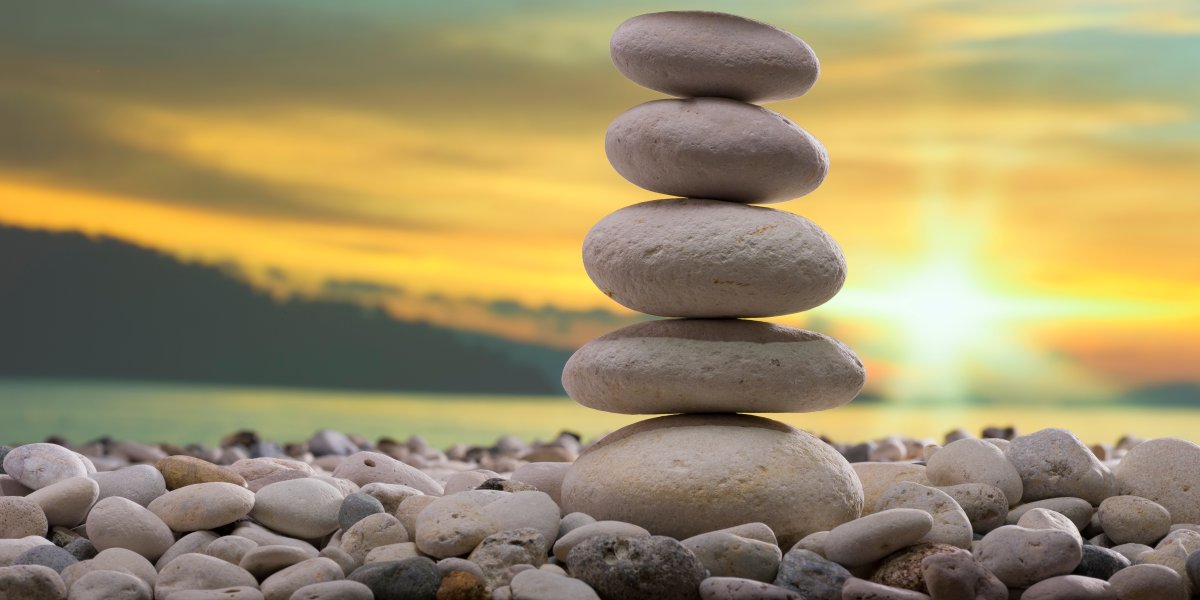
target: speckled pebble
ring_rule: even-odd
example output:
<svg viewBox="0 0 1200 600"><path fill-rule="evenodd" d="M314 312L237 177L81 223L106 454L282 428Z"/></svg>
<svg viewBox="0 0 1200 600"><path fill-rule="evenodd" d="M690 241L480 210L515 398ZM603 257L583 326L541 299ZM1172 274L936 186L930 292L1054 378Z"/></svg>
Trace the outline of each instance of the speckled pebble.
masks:
<svg viewBox="0 0 1200 600"><path fill-rule="evenodd" d="M25 497L13 496L0 496L0 539L14 539L29 536L44 536L47 532L49 527L46 516L38 503Z"/></svg>
<svg viewBox="0 0 1200 600"><path fill-rule="evenodd" d="M1007 498L1001 490L993 485L977 483L967 483L949 486L937 487L956 501L966 514L974 532L984 534L1006 523L1009 512L1009 508Z"/></svg>
<svg viewBox="0 0 1200 600"><path fill-rule="evenodd" d="M1100 524L1106 536L1115 544L1134 543L1155 544L1169 533L1172 520L1171 514L1161 505L1149 499L1128 495L1106 498L1100 505L1097 512Z"/></svg>
<svg viewBox="0 0 1200 600"><path fill-rule="evenodd" d="M15 566L0 567L0 591L6 600L66 600L67 589L57 572L47 567L39 565L19 565Z"/></svg>
<svg viewBox="0 0 1200 600"><path fill-rule="evenodd" d="M609 535L588 537L576 545L569 553L567 560L570 574L591 586L601 598L643 597L664 600L692 600L698 597L698 587L707 574L705 568L695 556L674 539L664 536L640 537L621 537Z"/></svg>
<svg viewBox="0 0 1200 600"><path fill-rule="evenodd" d="M895 508L908 508L921 510L929 514L933 520L933 528L915 543L939 543L969 549L972 541L972 526L965 512L953 498L939 489L911 482L900 482L893 486L883 494L876 507L876 513Z"/></svg>
<svg viewBox="0 0 1200 600"><path fill-rule="evenodd" d="M806 600L840 600L843 583L852 576L845 568L810 551L802 549L794 549L784 554L774 585L799 593Z"/></svg>
<svg viewBox="0 0 1200 600"><path fill-rule="evenodd" d="M1073 535L1059 529L1029 529L1014 525L1006 525L990 532L979 543L975 552L977 559L1000 580L1010 587L1026 587L1047 578L1072 573L1082 559L1082 546L1077 532Z"/></svg>

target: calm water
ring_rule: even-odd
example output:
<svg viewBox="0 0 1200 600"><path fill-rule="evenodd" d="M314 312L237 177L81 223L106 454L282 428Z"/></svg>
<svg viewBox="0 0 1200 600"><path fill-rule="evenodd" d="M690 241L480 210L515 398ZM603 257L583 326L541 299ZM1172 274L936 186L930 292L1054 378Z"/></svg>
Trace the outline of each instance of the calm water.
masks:
<svg viewBox="0 0 1200 600"><path fill-rule="evenodd" d="M373 439L386 434L400 439L417 432L441 448L458 441L485 444L508 432L528 439L549 438L565 427L590 437L638 420L642 417L607 414L581 407L562 397L474 396L146 383L0 379L0 444L38 441L53 433L78 442L104 435L133 440L213 443L238 428L251 428L268 437L282 441L304 439L320 427L358 433ZM1176 436L1200 442L1200 410L1033 407L993 408L916 407L853 404L836 410L805 414L767 415L803 429L842 440L863 440L898 432L940 439L943 433L959 425L975 431L986 425L1016 424L1025 433L1050 426L1070 428L1087 441L1112 441L1127 431L1146 437Z"/></svg>

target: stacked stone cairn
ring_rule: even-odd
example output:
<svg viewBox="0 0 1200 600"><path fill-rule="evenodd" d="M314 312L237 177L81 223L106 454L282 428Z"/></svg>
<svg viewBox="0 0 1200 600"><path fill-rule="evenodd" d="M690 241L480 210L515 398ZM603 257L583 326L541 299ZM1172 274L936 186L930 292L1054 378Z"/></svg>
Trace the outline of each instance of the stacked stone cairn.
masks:
<svg viewBox="0 0 1200 600"><path fill-rule="evenodd" d="M668 319L642 322L602 336L579 349L564 367L563 384L574 401L597 410L627 414L670 414L633 424L608 435L584 452L566 474L562 487L563 510L634 524L679 539L756 520L771 526L784 549L811 533L829 530L862 514L862 484L844 457L818 438L774 420L738 413L811 412L835 408L851 401L863 386L866 371L857 356L841 342L819 333L749 319L785 315L817 307L838 293L846 276L845 258L835 241L816 224L793 213L757 206L794 199L817 189L828 172L828 155L819 141L784 116L753 103L801 97L816 81L820 66L812 49L795 35L766 24L728 14L705 12L667 12L637 16L620 25L611 41L612 60L622 75L643 86L675 97L640 104L617 117L606 133L607 158L620 175L641 188L678 198L653 200L622 208L598 222L585 237L582 256L589 277L608 297L635 311Z"/></svg>

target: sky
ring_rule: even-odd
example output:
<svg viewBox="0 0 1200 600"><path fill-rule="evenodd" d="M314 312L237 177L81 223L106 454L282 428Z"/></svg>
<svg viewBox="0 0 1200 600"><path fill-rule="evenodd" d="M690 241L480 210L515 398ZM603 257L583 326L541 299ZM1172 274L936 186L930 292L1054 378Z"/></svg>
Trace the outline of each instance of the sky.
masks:
<svg viewBox="0 0 1200 600"><path fill-rule="evenodd" d="M849 0L802 2L623 2L202 0L40 3L0 1L0 223L116 237L188 260L223 265L275 296L330 297L383 306L394 316L567 348L640 318L595 290L581 267L580 244L590 225L620 207L658 197L621 179L604 159L603 134L610 120L635 104L663 97L623 79L610 64L607 39L621 21L642 12L690 9L725 10L771 23L805 38L821 60L821 78L802 98L769 104L825 143L832 171L819 191L772 207L803 215L827 229L846 253L850 273L842 293L821 308L775 321L830 333L854 347L868 365L868 391L894 401L1069 401L1119 398L1143 387L1200 383L1200 234L1200 5L1192 0L1027 1Z"/></svg>

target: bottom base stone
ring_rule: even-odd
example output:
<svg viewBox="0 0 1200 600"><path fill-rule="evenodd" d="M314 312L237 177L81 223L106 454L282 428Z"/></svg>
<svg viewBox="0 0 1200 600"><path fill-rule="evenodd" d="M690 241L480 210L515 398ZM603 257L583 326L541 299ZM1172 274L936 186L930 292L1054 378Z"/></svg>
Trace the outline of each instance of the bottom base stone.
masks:
<svg viewBox="0 0 1200 600"><path fill-rule="evenodd" d="M863 509L863 490L856 474L841 455L816 437L773 420L743 414L683 414L655 418L629 425L606 436L584 452L567 472L562 485L563 513L583 512L599 520L616 520L637 524L654 534L682 539L705 532L755 521L770 525L785 550L807 534L830 529L858 517Z"/></svg>

